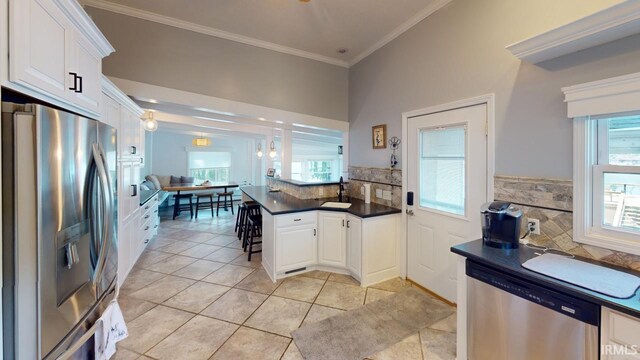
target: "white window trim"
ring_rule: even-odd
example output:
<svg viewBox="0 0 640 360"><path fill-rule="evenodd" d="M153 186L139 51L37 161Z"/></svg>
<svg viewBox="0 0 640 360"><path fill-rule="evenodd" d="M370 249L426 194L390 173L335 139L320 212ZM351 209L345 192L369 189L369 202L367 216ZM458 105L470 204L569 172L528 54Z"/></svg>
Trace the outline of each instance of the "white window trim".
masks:
<svg viewBox="0 0 640 360"><path fill-rule="evenodd" d="M573 86L562 89L565 95L565 101L568 105L568 117L574 118L573 144L573 240L577 242L624 252L640 255L640 235L623 230L610 230L599 225L594 225L593 219L601 219L601 213L600 200L595 200L596 186L601 189L601 177L594 177L594 171L601 173L607 166L601 166L594 170L594 165L598 164L597 142L598 130L598 122L589 116L619 113L634 111L640 111L640 73L627 75Z"/></svg>

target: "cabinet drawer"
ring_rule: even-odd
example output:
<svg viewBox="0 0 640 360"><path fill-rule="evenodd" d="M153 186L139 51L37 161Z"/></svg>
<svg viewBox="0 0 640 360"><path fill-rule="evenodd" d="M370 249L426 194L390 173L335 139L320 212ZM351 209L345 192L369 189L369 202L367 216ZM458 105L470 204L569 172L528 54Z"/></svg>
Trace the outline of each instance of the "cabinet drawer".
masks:
<svg viewBox="0 0 640 360"><path fill-rule="evenodd" d="M317 213L314 211L310 211L308 212L304 212L282 215L277 215L275 218L276 228L295 226L305 225L310 224L316 224L317 220Z"/></svg>
<svg viewBox="0 0 640 360"><path fill-rule="evenodd" d="M609 326L608 330L609 339L617 343L627 345L640 345L640 320L612 311L609 314Z"/></svg>

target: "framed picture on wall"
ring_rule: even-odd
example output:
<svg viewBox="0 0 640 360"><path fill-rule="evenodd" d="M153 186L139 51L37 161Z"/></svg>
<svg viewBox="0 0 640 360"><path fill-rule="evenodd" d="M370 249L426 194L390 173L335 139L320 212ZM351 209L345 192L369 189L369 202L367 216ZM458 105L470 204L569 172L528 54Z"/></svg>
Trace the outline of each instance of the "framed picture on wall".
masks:
<svg viewBox="0 0 640 360"><path fill-rule="evenodd" d="M274 177L275 173L275 168L268 168L267 171L267 176L270 177Z"/></svg>
<svg viewBox="0 0 640 360"><path fill-rule="evenodd" d="M372 126L372 141L373 149L385 149L386 147L387 140L386 139L387 134L386 129L386 124L382 125Z"/></svg>

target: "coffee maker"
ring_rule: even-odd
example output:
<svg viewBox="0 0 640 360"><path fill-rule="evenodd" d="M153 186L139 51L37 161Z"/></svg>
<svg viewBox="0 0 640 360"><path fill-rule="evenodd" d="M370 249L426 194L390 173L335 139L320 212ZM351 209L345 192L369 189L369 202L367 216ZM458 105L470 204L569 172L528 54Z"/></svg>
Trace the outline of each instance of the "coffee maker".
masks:
<svg viewBox="0 0 640 360"><path fill-rule="evenodd" d="M513 249L518 248L520 236L522 216L522 211L508 202L500 201L483 204L481 208L481 214L483 241L484 245L505 249Z"/></svg>

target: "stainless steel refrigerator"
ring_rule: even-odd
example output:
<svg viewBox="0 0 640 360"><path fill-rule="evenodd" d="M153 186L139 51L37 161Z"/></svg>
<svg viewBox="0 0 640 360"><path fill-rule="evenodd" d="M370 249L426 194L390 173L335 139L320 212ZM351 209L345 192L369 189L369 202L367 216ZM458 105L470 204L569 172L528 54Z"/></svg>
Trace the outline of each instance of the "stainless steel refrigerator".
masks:
<svg viewBox="0 0 640 360"><path fill-rule="evenodd" d="M117 135L114 128L94 120L42 105L2 102L2 153L3 309L4 359L92 359L93 354L95 323L115 295L117 263L116 164Z"/></svg>

